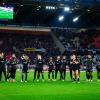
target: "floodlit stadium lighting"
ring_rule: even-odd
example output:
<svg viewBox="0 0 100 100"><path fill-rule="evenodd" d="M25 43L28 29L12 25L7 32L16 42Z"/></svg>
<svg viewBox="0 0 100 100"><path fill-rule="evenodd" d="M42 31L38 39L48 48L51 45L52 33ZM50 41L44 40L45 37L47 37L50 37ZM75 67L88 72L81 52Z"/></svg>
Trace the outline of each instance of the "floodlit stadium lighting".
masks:
<svg viewBox="0 0 100 100"><path fill-rule="evenodd" d="M51 9L51 6L46 6L46 9L49 10Z"/></svg>
<svg viewBox="0 0 100 100"><path fill-rule="evenodd" d="M46 9L49 10L54 10L57 9L53 6L46 6Z"/></svg>
<svg viewBox="0 0 100 100"><path fill-rule="evenodd" d="M22 7L24 5L21 4L20 6Z"/></svg>
<svg viewBox="0 0 100 100"><path fill-rule="evenodd" d="M49 9L49 6L46 6L46 9Z"/></svg>
<svg viewBox="0 0 100 100"><path fill-rule="evenodd" d="M70 7L64 7L64 11L67 12L71 11L70 10Z"/></svg>
<svg viewBox="0 0 100 100"><path fill-rule="evenodd" d="M53 9L52 5L51 7L50 5L50 9Z"/></svg>
<svg viewBox="0 0 100 100"><path fill-rule="evenodd" d="M64 20L64 16L62 15L63 16L59 16L59 21L63 21Z"/></svg>
<svg viewBox="0 0 100 100"><path fill-rule="evenodd" d="M53 7L51 8L54 10L57 8Z"/></svg>
<svg viewBox="0 0 100 100"><path fill-rule="evenodd" d="M73 22L74 22L78 21L79 17L75 17L74 19L73 17Z"/></svg>

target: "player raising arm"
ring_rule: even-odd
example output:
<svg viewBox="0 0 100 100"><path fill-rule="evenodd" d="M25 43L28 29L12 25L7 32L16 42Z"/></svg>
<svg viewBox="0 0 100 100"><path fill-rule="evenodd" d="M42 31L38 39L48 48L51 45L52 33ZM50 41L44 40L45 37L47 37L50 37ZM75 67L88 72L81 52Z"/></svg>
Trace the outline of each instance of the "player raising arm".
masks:
<svg viewBox="0 0 100 100"><path fill-rule="evenodd" d="M57 56L57 58L55 62L55 82L57 78L58 70L60 73L60 80L62 80L61 77L62 79L61 74L61 60L60 56Z"/></svg>
<svg viewBox="0 0 100 100"><path fill-rule="evenodd" d="M28 65L30 61L28 56L25 54L23 54L21 58L22 66L22 71L21 82L23 82L25 76L25 82L27 82L27 78L28 74L27 76L28 70Z"/></svg>
<svg viewBox="0 0 100 100"><path fill-rule="evenodd" d="M86 75L87 81L92 81L93 75L92 77L93 67L93 63L92 56L91 55L87 55L86 62L85 60L86 66Z"/></svg>
<svg viewBox="0 0 100 100"><path fill-rule="evenodd" d="M37 83L40 79L40 74L42 74L42 81L44 81L44 73L43 68L44 62L42 56L43 55L38 54L37 57L37 63L36 61L37 66L36 64L38 71L38 76Z"/></svg>
<svg viewBox="0 0 100 100"><path fill-rule="evenodd" d="M2 71L4 73L5 81L7 80L6 73L6 66L5 68L6 59L3 51L2 53L1 51L0 56L0 82L2 77Z"/></svg>
<svg viewBox="0 0 100 100"><path fill-rule="evenodd" d="M47 63L49 68L48 71L48 80L50 80L50 73L52 73L52 80L54 80L54 64L53 59L54 58L50 57L48 63Z"/></svg>
<svg viewBox="0 0 100 100"><path fill-rule="evenodd" d="M66 56L63 56L61 62L61 77L62 81L65 81L66 75L66 69L67 63Z"/></svg>
<svg viewBox="0 0 100 100"><path fill-rule="evenodd" d="M72 73L73 81L78 81L79 84L79 75L78 71L79 65L78 67L79 63L76 57L76 56L77 55L72 55L70 63L72 67Z"/></svg>
<svg viewBox="0 0 100 100"><path fill-rule="evenodd" d="M100 81L100 58L97 62L97 67L96 65L97 73L97 81Z"/></svg>
<svg viewBox="0 0 100 100"><path fill-rule="evenodd" d="M13 82L16 82L15 78L16 74L17 64L17 59L15 54L13 53L9 62L11 67L10 68L10 75L11 76L7 77L12 79L9 81Z"/></svg>

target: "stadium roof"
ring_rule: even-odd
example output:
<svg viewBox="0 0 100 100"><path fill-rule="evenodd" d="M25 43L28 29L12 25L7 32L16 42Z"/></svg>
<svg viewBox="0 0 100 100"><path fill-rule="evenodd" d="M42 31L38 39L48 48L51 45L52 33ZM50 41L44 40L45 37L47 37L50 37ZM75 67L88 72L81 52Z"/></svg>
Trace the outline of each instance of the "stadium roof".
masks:
<svg viewBox="0 0 100 100"><path fill-rule="evenodd" d="M68 28L77 27L100 27L100 0L0 0L1 1L0 4L2 6L9 5L14 7L14 18L13 20L3 21L0 22L2 24L19 25L39 26L56 27L70 27ZM64 7L66 7L66 6L70 8L70 11L68 12L64 12ZM59 16L64 16L64 20L60 22L59 19L58 21ZM73 21L74 17L75 18L79 19L78 20L78 22L76 19L74 23ZM46 8L50 8L51 9L46 9Z"/></svg>
<svg viewBox="0 0 100 100"><path fill-rule="evenodd" d="M70 4L79 3L83 4L87 4L100 3L100 0L0 0L2 2L15 3L25 3L23 4L27 3L25 4L30 3L38 2L45 3L59 3Z"/></svg>

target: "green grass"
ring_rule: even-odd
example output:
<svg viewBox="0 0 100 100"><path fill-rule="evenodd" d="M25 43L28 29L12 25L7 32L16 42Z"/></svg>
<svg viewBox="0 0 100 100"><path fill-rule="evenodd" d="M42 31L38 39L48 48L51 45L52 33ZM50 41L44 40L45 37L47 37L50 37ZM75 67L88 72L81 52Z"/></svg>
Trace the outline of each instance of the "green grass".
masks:
<svg viewBox="0 0 100 100"><path fill-rule="evenodd" d="M100 98L100 82L97 82L96 79L96 73L93 73L94 79L93 77L93 82L86 82L85 75L82 71L81 76L80 84L76 83L72 83L70 80L69 73L67 73L66 81L64 82L57 80L56 82L48 81L47 80L47 73L45 73L45 82L39 81L41 82L33 82L33 74L32 70L29 74L28 81L28 83L21 83L20 80L20 74L18 71L16 77L17 82L16 83L12 83L4 82L5 81L0 82L0 100L77 100L99 100Z"/></svg>

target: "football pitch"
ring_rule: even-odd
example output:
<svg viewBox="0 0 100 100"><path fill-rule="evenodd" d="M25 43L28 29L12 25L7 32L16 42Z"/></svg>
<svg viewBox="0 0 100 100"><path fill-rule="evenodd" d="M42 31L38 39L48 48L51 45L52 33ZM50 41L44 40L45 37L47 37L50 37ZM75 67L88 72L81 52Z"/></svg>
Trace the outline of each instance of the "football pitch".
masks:
<svg viewBox="0 0 100 100"><path fill-rule="evenodd" d="M86 82L85 75L85 73L83 72L81 72L81 76L80 83L72 83L70 80L69 74L67 71L66 81L60 81L59 79L56 81L48 81L47 78L47 73L45 73L45 80L43 83L42 81L36 82L38 81L33 82L33 73L31 70L28 75L28 82L26 83L21 83L20 80L20 72L17 72L16 78L17 82L15 83L4 82L4 77L1 83L0 81L0 100L99 100L100 98L100 82L97 82L96 76L96 72L93 73L93 82Z"/></svg>

